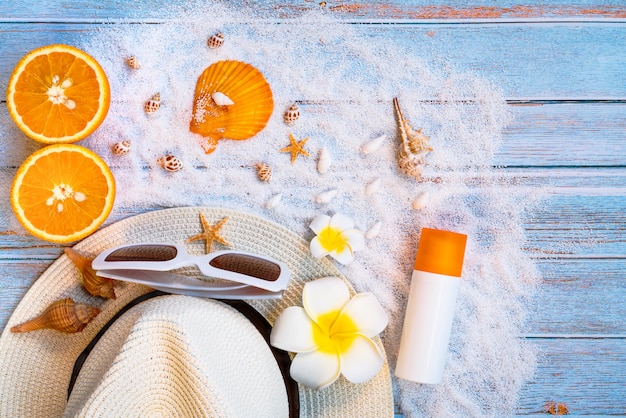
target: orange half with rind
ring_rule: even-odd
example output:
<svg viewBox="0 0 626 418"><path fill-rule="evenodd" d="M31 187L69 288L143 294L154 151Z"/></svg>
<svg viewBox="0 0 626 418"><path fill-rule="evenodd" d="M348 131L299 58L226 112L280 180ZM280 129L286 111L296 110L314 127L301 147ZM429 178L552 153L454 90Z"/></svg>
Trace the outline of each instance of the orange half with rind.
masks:
<svg viewBox="0 0 626 418"><path fill-rule="evenodd" d="M7 87L7 106L9 113L19 128L29 137L45 144L70 143L83 139L94 131L104 121L110 105L110 88L105 72L96 60L83 51L72 46L60 44L54 44L35 49L23 57L15 67Z"/></svg>
<svg viewBox="0 0 626 418"><path fill-rule="evenodd" d="M260 71L251 65L240 61L224 60L213 64L204 70L197 81L190 130L205 137L204 151L209 153L214 150L218 140L224 139L239 140L249 139L258 133L266 126L274 107L272 92L268 82Z"/></svg>
<svg viewBox="0 0 626 418"><path fill-rule="evenodd" d="M37 237L47 241L63 243L79 240L94 232L107 218L113 206L115 195L115 180L108 166L99 156L89 149L74 144L58 144L45 147L31 154L18 169L11 188L10 199L15 216L28 232Z"/></svg>

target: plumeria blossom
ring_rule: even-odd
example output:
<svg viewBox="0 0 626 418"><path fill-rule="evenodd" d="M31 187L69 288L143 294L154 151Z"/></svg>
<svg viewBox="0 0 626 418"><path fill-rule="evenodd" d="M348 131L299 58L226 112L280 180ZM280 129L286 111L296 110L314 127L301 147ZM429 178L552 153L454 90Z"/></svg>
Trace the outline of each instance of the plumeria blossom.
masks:
<svg viewBox="0 0 626 418"><path fill-rule="evenodd" d="M363 232L354 228L354 224L352 219L342 214L335 214L332 218L326 215L320 215L315 218L310 225L310 228L318 235L310 241L310 250L313 256L319 259L327 255L329 255L342 264L349 264L354 260L354 256L353 252L361 250L365 247L365 241Z"/></svg>
<svg viewBox="0 0 626 418"><path fill-rule="evenodd" d="M286 308L276 319L270 337L270 343L277 348L297 353L292 361L290 372L292 378L305 386L320 389L332 384L341 374L349 381L355 383L363 383L373 378L378 373L385 361L384 353L372 338L384 330L388 322L387 314L372 293L360 293L351 298L349 289L342 279L335 277L324 277L305 284L302 296L303 307L293 306Z"/></svg>

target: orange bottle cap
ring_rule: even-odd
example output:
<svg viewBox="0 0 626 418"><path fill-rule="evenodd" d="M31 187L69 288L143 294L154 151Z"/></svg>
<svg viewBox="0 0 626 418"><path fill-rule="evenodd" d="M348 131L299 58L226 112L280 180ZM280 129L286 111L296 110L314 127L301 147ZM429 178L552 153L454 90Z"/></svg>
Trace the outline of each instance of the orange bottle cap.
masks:
<svg viewBox="0 0 626 418"><path fill-rule="evenodd" d="M463 234L452 232L427 228L423 228L413 269L433 273L457 277L461 277L462 270L464 259L467 236Z"/></svg>

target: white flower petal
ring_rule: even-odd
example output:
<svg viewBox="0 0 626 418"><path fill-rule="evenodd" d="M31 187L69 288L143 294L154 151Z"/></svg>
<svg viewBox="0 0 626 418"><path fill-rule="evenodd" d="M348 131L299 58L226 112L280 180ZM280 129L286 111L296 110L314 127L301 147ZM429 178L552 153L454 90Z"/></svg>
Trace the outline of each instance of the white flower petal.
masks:
<svg viewBox="0 0 626 418"><path fill-rule="evenodd" d="M319 237L316 236L311 240L310 245L310 250L312 255L316 258L320 259L325 256L329 254L330 254L331 251L327 250L322 244L319 238Z"/></svg>
<svg viewBox="0 0 626 418"><path fill-rule="evenodd" d="M375 336L384 330L388 323L388 316L374 295L370 293L361 293L354 296L343 309L339 317L332 328L331 334L343 334L358 333L370 338Z"/></svg>
<svg viewBox="0 0 626 418"><path fill-rule="evenodd" d="M342 232L342 237L343 235L353 251L359 251L365 249L365 238L363 232L357 229L350 229Z"/></svg>
<svg viewBox="0 0 626 418"><path fill-rule="evenodd" d="M342 264L347 265L354 261L354 255L350 246L346 246L340 251L336 249L330 252L330 256Z"/></svg>
<svg viewBox="0 0 626 418"><path fill-rule="evenodd" d="M353 220L349 217L339 213L337 213L331 218L330 223L331 227L337 228L342 231L352 229L354 228Z"/></svg>
<svg viewBox="0 0 626 418"><path fill-rule="evenodd" d="M303 289L302 300L304 308L311 319L319 325L323 331L328 332L330 326L350 299L350 294L347 286L344 281L336 277L325 277L306 283Z"/></svg>
<svg viewBox="0 0 626 418"><path fill-rule="evenodd" d="M353 383L363 383L368 381L377 375L385 361L384 355L378 346L370 339L361 335L357 335L348 349L341 354L340 358L341 368L341 372L347 380Z"/></svg>
<svg viewBox="0 0 626 418"><path fill-rule="evenodd" d="M320 215L313 219L313 220L309 226L311 230L317 234L320 234L322 230L326 228L330 225L331 219L329 216L325 215Z"/></svg>
<svg viewBox="0 0 626 418"><path fill-rule="evenodd" d="M341 372L339 357L336 353L329 353L317 350L309 353L298 353L292 361L290 369L291 377L298 382L308 387L316 389L321 389L333 383L339 376Z"/></svg>
<svg viewBox="0 0 626 418"><path fill-rule="evenodd" d="M282 311L276 319L270 335L270 344L275 347L288 351L299 353L313 351L319 346L315 339L315 332L320 333L314 329L319 327L311 320L303 308L296 306L291 306Z"/></svg>

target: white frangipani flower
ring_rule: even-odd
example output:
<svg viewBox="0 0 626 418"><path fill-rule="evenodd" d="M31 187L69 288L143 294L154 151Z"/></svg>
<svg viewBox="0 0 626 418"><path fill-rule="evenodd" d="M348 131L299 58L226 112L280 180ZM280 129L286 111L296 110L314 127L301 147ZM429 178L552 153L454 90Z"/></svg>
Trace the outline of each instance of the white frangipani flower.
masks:
<svg viewBox="0 0 626 418"><path fill-rule="evenodd" d="M372 338L384 330L388 322L387 314L372 293L360 293L351 298L349 289L343 280L336 277L324 277L305 284L302 296L303 307L295 306L288 307L277 317L271 333L270 343L277 348L297 353L292 361L290 372L292 378L303 385L317 389L323 388L331 384L342 374L349 381L355 383L363 383L373 378L378 373L385 361L384 353Z"/></svg>
<svg viewBox="0 0 626 418"><path fill-rule="evenodd" d="M349 264L354 260L354 256L353 252L361 250L365 247L365 241L363 232L354 228L354 224L351 218L341 214L335 214L332 218L326 215L320 215L315 218L310 225L310 228L318 235L310 241L310 250L313 256L319 259L327 255L329 255L342 264Z"/></svg>

